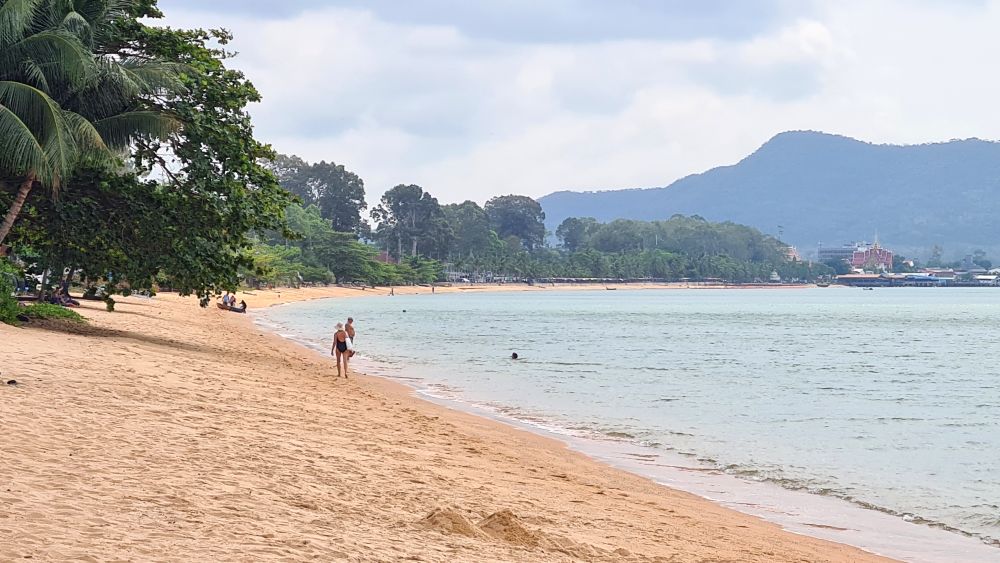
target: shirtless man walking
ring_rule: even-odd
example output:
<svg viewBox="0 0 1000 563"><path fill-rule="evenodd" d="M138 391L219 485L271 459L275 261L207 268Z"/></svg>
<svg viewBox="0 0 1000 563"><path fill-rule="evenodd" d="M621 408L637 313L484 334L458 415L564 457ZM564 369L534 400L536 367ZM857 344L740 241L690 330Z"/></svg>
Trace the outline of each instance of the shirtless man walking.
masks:
<svg viewBox="0 0 1000 563"><path fill-rule="evenodd" d="M355 335L355 329L353 324L354 320L353 317L348 317L347 322L344 328L348 336L351 340L352 344L354 343Z"/></svg>

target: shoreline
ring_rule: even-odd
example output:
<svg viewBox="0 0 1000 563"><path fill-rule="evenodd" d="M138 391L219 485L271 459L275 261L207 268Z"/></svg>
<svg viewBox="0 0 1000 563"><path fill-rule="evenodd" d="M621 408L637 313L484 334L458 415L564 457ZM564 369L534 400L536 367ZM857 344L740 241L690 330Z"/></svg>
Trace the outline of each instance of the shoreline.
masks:
<svg viewBox="0 0 1000 563"><path fill-rule="evenodd" d="M332 378L329 359L301 354L302 347L255 328L248 317L196 305L194 300L165 295L154 299L122 298L114 314L87 302L80 311L91 320L87 326L60 329L0 327L6 345L0 352L3 377L20 383L0 389L0 422L13 439L0 442L0 529L0 559L120 558L150 560L197 560L421 557L425 560L646 561L659 557L691 562L708 558L731 561L886 561L852 547L800 535L592 459L555 440L429 402L399 383L376 377Z"/></svg>
<svg viewBox="0 0 1000 563"><path fill-rule="evenodd" d="M719 290L793 290L816 288L816 284L764 284L752 285L692 284L681 282L656 283L582 284L529 285L520 283L500 284L473 284L442 286L435 286L434 294L441 294L477 292L532 292L555 291L598 291L610 289L628 291L661 290L690 291ZM366 288L334 286L309 286L300 288L282 288L247 291L239 291L240 296L249 296L248 306L250 310L297 302L329 298L343 298L381 296L390 296L390 287ZM391 289L398 295L431 295L431 286L396 286ZM840 289L847 286L831 287L825 289ZM165 295L177 295L168 291Z"/></svg>
<svg viewBox="0 0 1000 563"><path fill-rule="evenodd" d="M988 561L1000 555L997 547L974 535L928 523L912 523L900 514L849 499L782 486L767 480L744 479L684 456L626 439L571 431L533 415L520 414L490 403L482 403L463 398L460 390L442 389L425 379L408 375L406 367L388 369L372 360L364 359L365 375L385 378L405 386L417 398L552 439L597 462L630 472L669 488L694 494L708 501L779 525L789 532L854 546L878 554L910 561ZM321 351L292 335L279 335L312 352ZM273 333L282 333L277 326L261 323L259 318L254 322Z"/></svg>

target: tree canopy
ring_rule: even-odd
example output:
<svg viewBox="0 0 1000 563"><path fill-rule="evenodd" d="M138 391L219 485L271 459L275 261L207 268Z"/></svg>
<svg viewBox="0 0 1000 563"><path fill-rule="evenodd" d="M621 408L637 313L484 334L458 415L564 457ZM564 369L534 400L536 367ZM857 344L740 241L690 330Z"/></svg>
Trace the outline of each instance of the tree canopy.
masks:
<svg viewBox="0 0 1000 563"><path fill-rule="evenodd" d="M132 51L114 50L121 40L121 21L131 18L127 3L111 3L99 0L80 0L76 2L3 0L0 4L0 182L18 187L0 226L0 244L6 240L33 186L40 185L54 196L83 161L113 166L116 154L138 141L164 138L178 130L181 122L159 103L165 97L177 95L182 89L178 66L152 52L145 58Z"/></svg>
<svg viewBox="0 0 1000 563"><path fill-rule="evenodd" d="M370 235L370 226L361 216L366 207L364 182L358 175L335 163L323 161L311 165L299 157L278 154L274 159L265 163L276 175L284 188L301 199L305 205L316 205L325 219L329 221L334 231L352 233L359 237L366 237Z"/></svg>
<svg viewBox="0 0 1000 563"><path fill-rule="evenodd" d="M491 226L500 238L517 237L524 246L529 250L543 245L545 237L545 228L544 223L545 215L539 203L530 197L518 195L506 195L491 198L485 205L484 210L490 222Z"/></svg>
<svg viewBox="0 0 1000 563"><path fill-rule="evenodd" d="M95 23L94 14L104 14L105 24L86 26L77 17L66 17L60 25L47 15L30 27L37 34L66 39L61 43L96 71L76 71L62 61L52 61L54 78L35 73L35 80L57 85L76 80L59 100L59 113L83 131L88 120L104 145L122 147L117 158L60 158L60 199L28 197L24 185L32 170L24 167L4 170L4 204L25 204L27 212L9 241L14 252L44 267L73 266L92 278L104 278L109 288L125 291L151 285L154 278L168 278L171 286L186 294L195 292L205 303L212 293L237 286L239 269L252 266L251 250L256 232L285 229L284 210L293 199L259 161L273 157L270 148L256 140L246 106L261 97L242 73L226 68L228 33L220 30L178 30L148 26L140 18L160 16L153 3L109 3L98 0L67 2L37 0L33 2L2 2L0 22L11 23L12 6L35 6L39 15L60 6L78 7L81 19ZM22 68L37 64L38 56L24 53ZM0 142L10 142L8 132L0 128ZM39 185L53 175L34 175ZM121 8L101 12L101 5ZM154 170L156 180L142 178ZM4 50L4 57L21 51Z"/></svg>
<svg viewBox="0 0 1000 563"><path fill-rule="evenodd" d="M375 236L394 257L399 258L405 257L404 250L408 250L408 256L417 257L419 250L425 256L444 256L452 243L453 233L438 200L419 186L400 184L387 191L381 198L380 203L372 212L372 217L379 223Z"/></svg>

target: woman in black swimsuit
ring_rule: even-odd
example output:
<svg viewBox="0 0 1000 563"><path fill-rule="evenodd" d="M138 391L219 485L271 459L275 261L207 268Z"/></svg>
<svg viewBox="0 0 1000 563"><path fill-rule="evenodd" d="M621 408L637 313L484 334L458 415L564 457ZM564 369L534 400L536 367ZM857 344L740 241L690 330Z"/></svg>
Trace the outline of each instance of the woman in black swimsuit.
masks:
<svg viewBox="0 0 1000 563"><path fill-rule="evenodd" d="M332 345L331 354L335 355L338 372L338 377L342 376L347 378L348 362L350 355L348 347L348 336L342 323L337 323ZM343 364L343 374L341 371L341 364Z"/></svg>

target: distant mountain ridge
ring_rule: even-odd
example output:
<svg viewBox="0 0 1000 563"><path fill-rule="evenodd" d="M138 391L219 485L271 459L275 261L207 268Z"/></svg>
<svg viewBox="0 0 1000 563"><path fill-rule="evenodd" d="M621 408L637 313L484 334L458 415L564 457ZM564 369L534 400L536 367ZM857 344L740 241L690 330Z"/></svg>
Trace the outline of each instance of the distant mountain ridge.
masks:
<svg viewBox="0 0 1000 563"><path fill-rule="evenodd" d="M814 254L818 242L830 246L861 239L870 240L877 233L885 245L910 254L927 254L934 244L942 245L946 256L963 254L979 248L1000 256L1000 143L975 139L918 145L877 145L838 135L809 131L792 131L778 134L740 162L682 178L665 187L587 192L559 191L540 198L548 228L553 231L568 216L589 216L605 221L621 218L645 220L665 219L675 214L699 215L713 221L730 221L746 224L775 235L782 226L784 240Z"/></svg>

